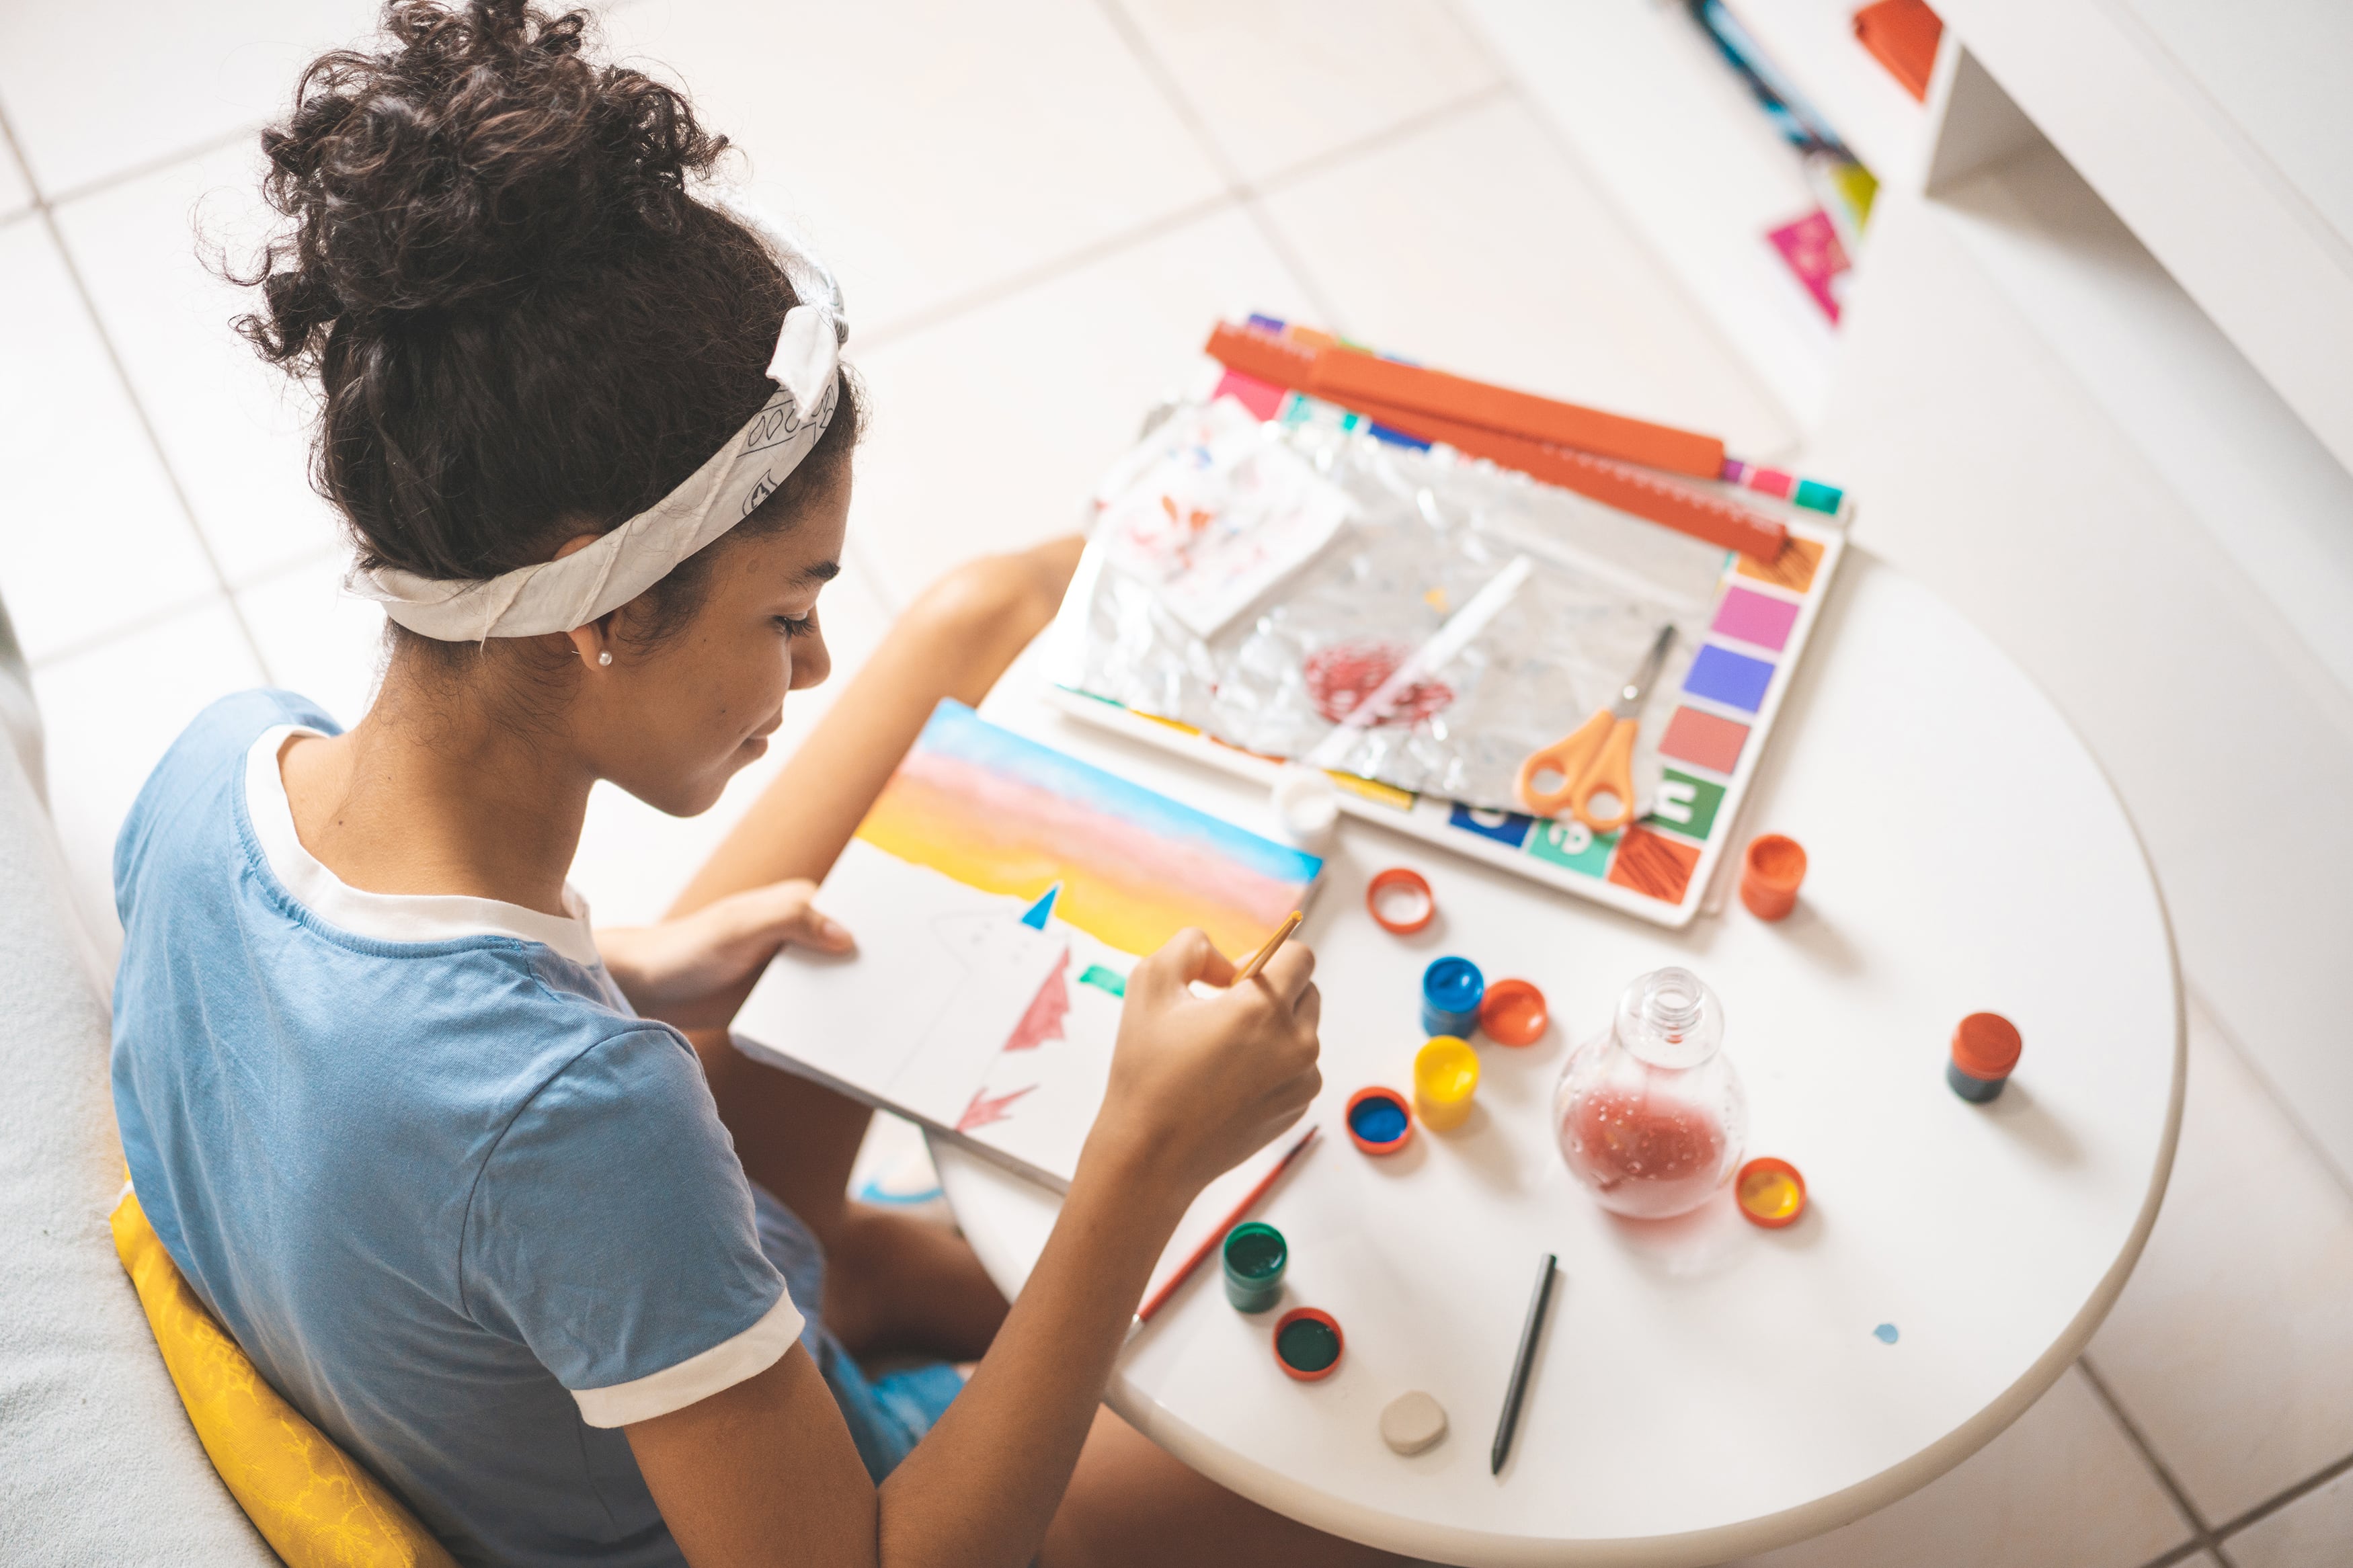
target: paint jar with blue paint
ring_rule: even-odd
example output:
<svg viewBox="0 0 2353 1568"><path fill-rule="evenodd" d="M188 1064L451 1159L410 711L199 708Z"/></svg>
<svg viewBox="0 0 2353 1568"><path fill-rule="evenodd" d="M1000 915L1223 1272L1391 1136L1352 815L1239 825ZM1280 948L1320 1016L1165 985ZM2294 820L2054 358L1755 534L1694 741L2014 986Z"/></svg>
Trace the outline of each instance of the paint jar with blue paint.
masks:
<svg viewBox="0 0 2353 1568"><path fill-rule="evenodd" d="M1287 1245L1282 1234L1269 1224L1252 1221L1237 1226L1228 1233L1222 1249L1225 1291L1229 1303L1240 1311L1255 1314L1271 1309L1280 1298L1283 1275L1287 1267Z"/></svg>
<svg viewBox="0 0 2353 1568"><path fill-rule="evenodd" d="M1479 1005L1484 990L1484 979L1477 965L1461 956L1446 956L1430 963L1423 975L1420 1022L1426 1037L1447 1036L1467 1039L1477 1027Z"/></svg>

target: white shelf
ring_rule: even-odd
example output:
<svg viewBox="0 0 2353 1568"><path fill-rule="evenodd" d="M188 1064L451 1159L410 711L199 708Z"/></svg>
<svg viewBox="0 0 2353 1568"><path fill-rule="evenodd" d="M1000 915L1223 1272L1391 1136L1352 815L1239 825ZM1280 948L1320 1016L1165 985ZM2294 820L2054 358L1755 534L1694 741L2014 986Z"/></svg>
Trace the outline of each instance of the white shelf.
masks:
<svg viewBox="0 0 2353 1568"><path fill-rule="evenodd" d="M2353 467L2353 103L2341 89L2345 44L2353 43L2353 18L2337 0L2253 0L2226 6L2147 0L1939 0L1944 18L2013 100L2345 467Z"/></svg>

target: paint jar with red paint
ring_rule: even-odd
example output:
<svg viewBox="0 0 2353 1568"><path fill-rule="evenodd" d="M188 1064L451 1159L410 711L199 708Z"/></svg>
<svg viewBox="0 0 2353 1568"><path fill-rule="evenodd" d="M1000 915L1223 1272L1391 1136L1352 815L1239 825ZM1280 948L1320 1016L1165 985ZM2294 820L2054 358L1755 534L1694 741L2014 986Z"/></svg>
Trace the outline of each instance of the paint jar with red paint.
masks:
<svg viewBox="0 0 2353 1568"><path fill-rule="evenodd" d="M1716 994L1689 970L1671 966L1639 977L1622 993L1610 1029L1575 1051L1565 1068L1555 1099L1556 1127L1565 1162L1607 1209L1632 1217L1661 1218L1687 1212L1707 1200L1739 1165L1746 1138L1746 1098L1737 1075L1722 1048L1725 1015Z"/></svg>

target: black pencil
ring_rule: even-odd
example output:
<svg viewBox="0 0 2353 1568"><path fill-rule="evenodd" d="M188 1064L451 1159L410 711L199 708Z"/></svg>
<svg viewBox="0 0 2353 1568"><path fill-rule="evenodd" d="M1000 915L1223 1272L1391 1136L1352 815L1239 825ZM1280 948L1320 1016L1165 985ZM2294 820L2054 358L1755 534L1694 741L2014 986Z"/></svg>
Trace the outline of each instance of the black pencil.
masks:
<svg viewBox="0 0 2353 1568"><path fill-rule="evenodd" d="M1509 1453L1556 1269L1556 1255L1547 1254L1541 1259L1540 1271L1521 1335L1508 1388L1491 1451L1491 1474L1499 1474Z"/></svg>

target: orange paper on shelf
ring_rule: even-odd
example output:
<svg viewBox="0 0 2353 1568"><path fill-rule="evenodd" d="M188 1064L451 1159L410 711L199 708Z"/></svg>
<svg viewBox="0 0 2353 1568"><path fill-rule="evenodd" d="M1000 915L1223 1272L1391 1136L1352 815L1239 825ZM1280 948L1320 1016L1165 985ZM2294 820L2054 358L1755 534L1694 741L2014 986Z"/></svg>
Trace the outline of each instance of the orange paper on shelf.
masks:
<svg viewBox="0 0 2353 1568"><path fill-rule="evenodd" d="M1941 20L1925 0L1878 0L1855 11L1852 22L1856 38L1915 99L1925 103L1943 30Z"/></svg>

